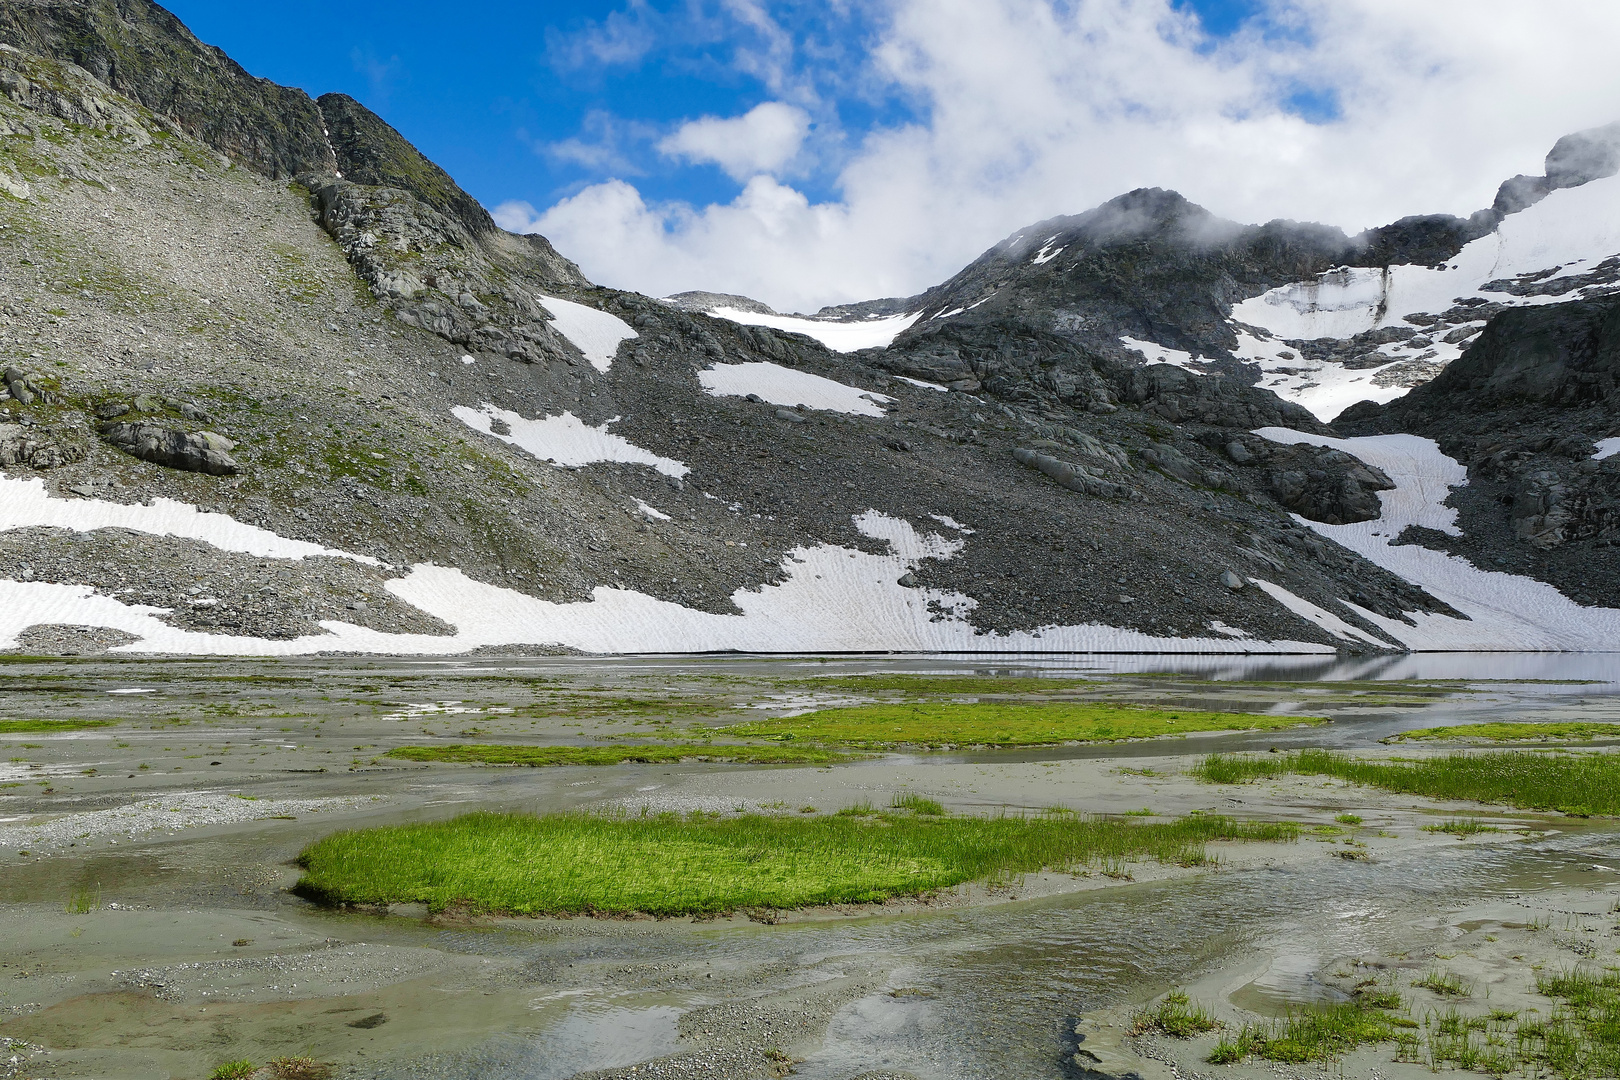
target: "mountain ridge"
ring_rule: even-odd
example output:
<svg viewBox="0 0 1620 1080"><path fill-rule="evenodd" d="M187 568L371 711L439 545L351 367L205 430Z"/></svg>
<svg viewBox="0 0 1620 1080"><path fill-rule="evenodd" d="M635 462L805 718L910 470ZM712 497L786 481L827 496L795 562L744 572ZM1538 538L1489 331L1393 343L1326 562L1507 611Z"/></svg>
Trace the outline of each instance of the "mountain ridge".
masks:
<svg viewBox="0 0 1620 1080"><path fill-rule="evenodd" d="M279 90L244 73L146 0L3 0L0 4L0 153L5 389L0 395L0 548L17 573L0 579L0 647L57 639L39 628L70 627L85 647L181 651L466 651L470 649L1109 649L1204 652L1402 650L1432 639L1498 641L1509 631L1443 575L1388 569L1385 550L1333 531L1373 526L1412 490L1405 458L1374 465L1310 411L1262 386L1240 351L1155 364L1121 327L1199 343L1276 340L1232 320L1232 308L1289 288L1347 242L1318 227L1230 226L1173 194L1145 189L1071 220L1089 265L1026 246L993 270L1044 279L1080 264L1085 287L1034 293L902 328L886 348L829 349L792 319L752 326L592 283L543 239L509 235L399 133L350 98ZM1539 623L1516 632L1541 647L1577 647L1606 631L1598 614L1561 631ZM893 317L889 300L848 307L867 324ZM969 266L945 301L992 279ZM1419 222L1412 243L1445 229ZM1061 308L1075 325L1042 323Z"/></svg>

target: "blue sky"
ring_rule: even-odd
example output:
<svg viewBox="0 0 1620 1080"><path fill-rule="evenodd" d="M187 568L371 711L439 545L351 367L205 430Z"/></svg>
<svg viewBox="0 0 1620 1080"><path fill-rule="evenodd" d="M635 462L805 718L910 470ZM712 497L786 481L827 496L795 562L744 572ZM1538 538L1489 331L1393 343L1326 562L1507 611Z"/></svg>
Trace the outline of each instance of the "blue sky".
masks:
<svg viewBox="0 0 1620 1080"><path fill-rule="evenodd" d="M928 0L578 0L568 3L472 2L452 8L422 0L282 1L274 6L212 0L170 0L168 6L204 41L221 47L253 73L312 93L348 92L389 121L513 229L543 232L597 281L659 294L693 288L746 293L788 310L921 291L1026 223L1087 208L1136 186L1168 186L1233 219L1318 219L1353 230L1419 212L1466 213L1488 204L1499 180L1532 171L1557 135L1620 116L1620 70L1606 50L1620 35L1620 6L1609 0L1568 0L1554 7L1503 0Z"/></svg>
<svg viewBox="0 0 1620 1080"><path fill-rule="evenodd" d="M648 198L698 204L733 199L741 185L712 164L693 165L656 152L654 139L690 117L738 115L775 96L769 79L740 68L736 53L759 44L719 3L695 19L689 13L703 5L659 0L642 5L617 0L523 3L506 0L461 5L447 18L445 4L420 0L353 0L346 4L291 0L269 5L209 0L174 0L166 5L205 42L219 46L253 74L319 94L335 91L349 94L383 116L490 208L514 198L541 207L611 174L633 179ZM847 147L873 127L915 120L927 104L861 80L857 71L864 42L877 32L880 8L852 5L839 17L835 3L786 6L784 26L803 50L816 49L818 111ZM1185 0L1175 6L1195 12L1214 37L1230 35L1261 10L1258 0ZM815 201L835 196L837 150L796 176L798 188ZM618 156L587 163L566 154L568 141L619 144ZM601 38L631 24L621 54L637 53L635 60L603 60ZM612 138L612 124L646 128Z"/></svg>

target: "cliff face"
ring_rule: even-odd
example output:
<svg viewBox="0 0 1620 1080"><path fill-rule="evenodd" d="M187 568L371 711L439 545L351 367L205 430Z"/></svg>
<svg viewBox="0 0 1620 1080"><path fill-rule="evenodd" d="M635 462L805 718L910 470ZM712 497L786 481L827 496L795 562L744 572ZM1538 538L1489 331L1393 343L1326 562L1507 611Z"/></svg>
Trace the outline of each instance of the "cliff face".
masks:
<svg viewBox="0 0 1620 1080"><path fill-rule="evenodd" d="M113 90L173 122L192 138L276 180L311 171L330 172L336 167L316 103L302 91L254 77L218 49L199 42L177 18L149 0L12 0L0 5L0 40L27 53L73 63Z"/></svg>

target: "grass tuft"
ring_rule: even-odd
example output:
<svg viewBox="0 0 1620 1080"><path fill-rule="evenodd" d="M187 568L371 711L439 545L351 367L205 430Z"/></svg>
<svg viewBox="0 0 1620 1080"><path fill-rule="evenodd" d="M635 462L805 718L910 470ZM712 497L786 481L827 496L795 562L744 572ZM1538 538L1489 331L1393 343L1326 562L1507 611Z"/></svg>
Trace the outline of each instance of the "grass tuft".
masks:
<svg viewBox="0 0 1620 1080"><path fill-rule="evenodd" d="M302 895L329 904L425 903L434 912L450 908L521 914L609 913L700 914L751 908L787 909L822 904L868 902L919 895L973 880L1000 880L1041 869L1072 870L1142 857L1191 867L1207 861L1205 844L1214 840L1290 841L1298 829L1287 823L1244 823L1208 814L1149 825L1063 814L1018 818L941 817L875 812L868 806L861 817L847 812L817 817L742 815L736 817L471 814L447 821L341 832L309 845L298 858L305 872L297 888Z"/></svg>
<svg viewBox="0 0 1620 1080"><path fill-rule="evenodd" d="M1347 781L1411 795L1505 804L1525 809L1554 810L1572 814L1620 814L1620 754L1501 751L1469 754L1461 753L1415 761L1400 762L1359 759L1331 751L1313 750L1258 756L1212 754L1189 771L1198 778L1213 783L1243 783L1295 773L1336 777Z"/></svg>
<svg viewBox="0 0 1620 1080"><path fill-rule="evenodd" d="M257 1071L255 1066L250 1060L241 1060L223 1063L217 1066L209 1073L208 1080L247 1080Z"/></svg>
<svg viewBox="0 0 1620 1080"><path fill-rule="evenodd" d="M768 719L718 729L731 736L817 742L873 748L910 745L933 748L951 746L1025 746L1080 742L1104 742L1214 731L1276 730L1326 722L1324 718L1173 710L1100 703L939 703L876 704L827 709L792 717Z"/></svg>
<svg viewBox="0 0 1620 1080"><path fill-rule="evenodd" d="M1379 1011L1358 1000L1300 1011L1278 1022L1266 1024L1247 1024L1233 1037L1221 1037L1206 1060L1215 1064L1232 1064L1252 1055L1274 1062L1299 1064L1313 1061L1325 1064L1363 1044L1387 1041L1396 1037L1397 1026Z"/></svg>
<svg viewBox="0 0 1620 1080"><path fill-rule="evenodd" d="M28 734L89 729L110 726L117 722L108 720L86 720L0 720L0 735Z"/></svg>
<svg viewBox="0 0 1620 1080"><path fill-rule="evenodd" d="M933 816L942 816L947 812L940 802L910 793L902 793L894 796L891 800L890 808L909 810L918 815Z"/></svg>
<svg viewBox="0 0 1620 1080"><path fill-rule="evenodd" d="M1471 996L1472 989L1460 976L1451 972L1443 972L1438 969L1432 969L1411 984L1415 987L1424 988L1443 996L1464 997Z"/></svg>
<svg viewBox="0 0 1620 1080"><path fill-rule="evenodd" d="M637 745L625 746L548 746L473 744L456 744L443 746L408 746L391 749L385 756L400 760L542 767L572 765L614 765L628 762L654 764L676 763L688 760L761 764L781 764L802 763L831 764L853 760L852 755L810 747L798 748L695 744Z"/></svg>
<svg viewBox="0 0 1620 1080"><path fill-rule="evenodd" d="M307 1056L299 1057L280 1057L269 1061L268 1067L275 1080L328 1080L332 1072L332 1066Z"/></svg>
<svg viewBox="0 0 1620 1080"><path fill-rule="evenodd" d="M1423 831L1452 834L1460 838L1487 833L1497 833L1501 831L1498 827L1486 824L1474 818L1456 818L1433 824L1423 826Z"/></svg>
<svg viewBox="0 0 1620 1080"><path fill-rule="evenodd" d="M1179 1038L1189 1038L1215 1029L1222 1025L1201 1005L1192 1003L1184 991L1177 990L1166 995L1153 1008L1140 1011L1133 1017L1131 1034L1138 1035L1150 1032L1156 1032Z"/></svg>

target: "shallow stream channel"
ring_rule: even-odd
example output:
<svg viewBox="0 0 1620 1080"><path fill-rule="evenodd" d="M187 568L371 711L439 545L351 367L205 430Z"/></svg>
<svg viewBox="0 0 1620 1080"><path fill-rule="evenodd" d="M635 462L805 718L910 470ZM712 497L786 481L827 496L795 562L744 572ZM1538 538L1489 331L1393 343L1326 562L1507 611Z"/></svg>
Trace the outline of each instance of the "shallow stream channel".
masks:
<svg viewBox="0 0 1620 1080"><path fill-rule="evenodd" d="M1497 723L1616 724L1530 753L1601 753L1620 745L1620 655L1436 655L1343 658L1047 657L726 657L204 660L96 657L0 658L0 1078L282 1076L562 1080L576 1076L946 1080L1091 1076L1322 1076L1319 1064L1211 1066L1176 1040L1132 1028L1134 1012L1179 986L1234 1028L1349 999L1364 972L1395 981L1421 1019L1428 971L1456 972L1476 999L1534 1008L1534 969L1620 963L1620 830L1615 819L1426 797L1299 773L1247 783L1208 783L1192 772L1211 753L1280 757L1310 747L1388 761L1484 748L1477 743L1398 737L1421 728ZM297 890L305 848L339 831L442 821L472 812L808 819L937 804L941 818L1070 814L1150 824L1198 815L1298 825L1295 839L1211 842L1201 865L1128 858L1015 874L874 902L655 917L640 913L522 917L420 902L336 906ZM805 746L757 725L833 709L991 704L1134 705L1174 720L1197 713L1323 718L1325 723L1049 745L842 745L836 759L764 764L700 759L582 764L495 764L445 752L448 747L658 747ZM1336 1061L1332 1070L1384 1078L1429 1071L1374 1045Z"/></svg>

